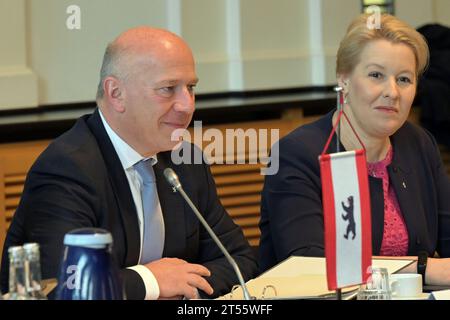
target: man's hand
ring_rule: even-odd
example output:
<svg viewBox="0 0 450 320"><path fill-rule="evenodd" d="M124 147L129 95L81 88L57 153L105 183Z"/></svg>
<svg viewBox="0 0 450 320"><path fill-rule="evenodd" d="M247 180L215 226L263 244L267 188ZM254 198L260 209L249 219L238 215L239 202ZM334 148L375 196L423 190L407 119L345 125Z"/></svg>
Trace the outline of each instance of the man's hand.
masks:
<svg viewBox="0 0 450 320"><path fill-rule="evenodd" d="M160 299L174 298L179 297L185 297L189 299L199 298L197 289L202 290L209 295L213 294L213 289L207 281L202 277L209 277L211 274L207 268L198 264L192 264L177 258L162 258L162 259L154 261L145 265L154 275L158 283L160 291Z"/></svg>

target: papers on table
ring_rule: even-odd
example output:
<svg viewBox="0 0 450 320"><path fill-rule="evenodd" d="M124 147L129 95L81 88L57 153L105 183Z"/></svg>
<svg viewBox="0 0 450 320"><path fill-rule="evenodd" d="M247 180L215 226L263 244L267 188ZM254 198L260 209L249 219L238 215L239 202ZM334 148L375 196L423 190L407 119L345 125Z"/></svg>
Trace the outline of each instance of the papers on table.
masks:
<svg viewBox="0 0 450 320"><path fill-rule="evenodd" d="M450 290L446 289L448 290L433 291L430 295L429 299L432 300L450 300Z"/></svg>
<svg viewBox="0 0 450 320"><path fill-rule="evenodd" d="M325 258L307 257L297 257L293 256L282 262L258 277L247 282L247 286L250 294L258 299L335 299L335 291L328 290L326 274L326 267ZM373 266L384 267L388 269L389 274L394 273L414 262L411 260L373 259L372 262ZM242 289L238 288L230 293L219 298L220 299L238 300L243 299ZM349 299L355 296L358 286L351 287L342 289L343 299Z"/></svg>

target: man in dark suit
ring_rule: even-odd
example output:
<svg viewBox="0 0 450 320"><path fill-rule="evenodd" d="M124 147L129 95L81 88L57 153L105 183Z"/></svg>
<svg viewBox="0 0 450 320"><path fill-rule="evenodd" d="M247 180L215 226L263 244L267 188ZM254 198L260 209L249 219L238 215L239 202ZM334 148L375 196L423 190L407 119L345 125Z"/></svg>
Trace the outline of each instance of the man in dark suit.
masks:
<svg viewBox="0 0 450 320"><path fill-rule="evenodd" d="M173 165L170 151L178 142L172 135L176 129L185 129L190 122L194 111L194 88L198 80L195 71L195 63L190 49L182 39L168 31L146 27L127 30L107 46L101 71L97 99L98 109L91 115L84 116L77 121L73 128L55 140L39 157L29 172L20 204L16 212L5 242L1 274L3 292L7 291L8 273L8 247L26 242L38 242L41 247L41 262L43 278L57 277L62 256L64 235L71 230L82 227L99 227L110 231L114 239L112 255L119 266L128 299L193 298L200 296L213 297L226 293L238 280L229 264L192 212L178 194L174 193L163 177L163 170L170 166L177 172L186 191L239 265L246 281L256 275L257 268L251 249L240 228L234 224L218 200L212 175L206 163ZM160 244L161 251L157 257L146 262L145 241L146 233L144 179L136 164L151 161L156 183L153 210L160 213L160 225L156 225L162 240Z"/></svg>

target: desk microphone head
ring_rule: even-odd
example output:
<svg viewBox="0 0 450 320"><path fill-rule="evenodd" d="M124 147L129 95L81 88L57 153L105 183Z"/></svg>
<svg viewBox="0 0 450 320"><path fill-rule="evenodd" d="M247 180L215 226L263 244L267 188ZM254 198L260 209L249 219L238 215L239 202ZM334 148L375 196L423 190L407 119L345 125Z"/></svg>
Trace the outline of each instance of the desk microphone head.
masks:
<svg viewBox="0 0 450 320"><path fill-rule="evenodd" d="M181 184L176 173L175 173L173 169L169 168L166 168L164 171L164 175L168 183L177 190L178 190L181 188Z"/></svg>

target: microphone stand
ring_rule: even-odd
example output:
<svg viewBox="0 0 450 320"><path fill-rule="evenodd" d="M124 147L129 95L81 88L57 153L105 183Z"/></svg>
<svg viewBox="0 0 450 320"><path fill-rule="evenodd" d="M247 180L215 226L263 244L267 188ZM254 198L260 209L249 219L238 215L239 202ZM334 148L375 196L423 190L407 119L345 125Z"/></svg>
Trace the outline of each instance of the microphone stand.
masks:
<svg viewBox="0 0 450 320"><path fill-rule="evenodd" d="M181 185L175 172L171 168L167 168L164 170L164 174L168 182L173 186L175 190L179 192L188 204L209 234L216 244L220 249L225 256L228 261L233 268L238 278L241 287L242 287L244 298L246 300L252 300L248 290L245 284L243 277L237 264L230 254L228 252L206 221L187 195Z"/></svg>

